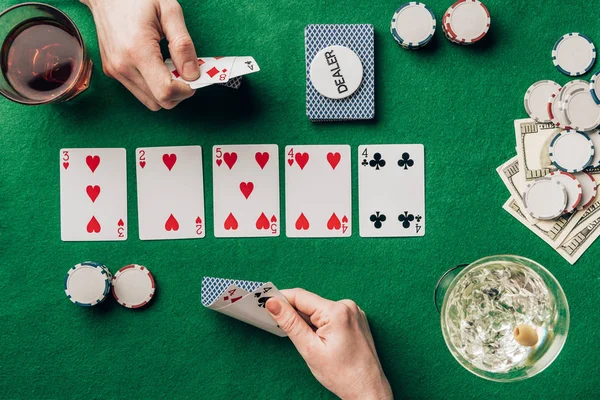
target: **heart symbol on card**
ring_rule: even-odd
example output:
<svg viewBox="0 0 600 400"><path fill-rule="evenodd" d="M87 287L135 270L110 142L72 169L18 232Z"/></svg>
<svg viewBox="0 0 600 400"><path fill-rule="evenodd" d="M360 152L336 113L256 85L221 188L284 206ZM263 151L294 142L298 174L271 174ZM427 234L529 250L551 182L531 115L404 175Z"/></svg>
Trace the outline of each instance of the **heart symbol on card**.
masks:
<svg viewBox="0 0 600 400"><path fill-rule="evenodd" d="M341 159L341 155L339 152L333 153L329 152L327 155L327 160L333 169L335 170L336 167L339 163Z"/></svg>
<svg viewBox="0 0 600 400"><path fill-rule="evenodd" d="M146 163L145 161L140 161L139 164L142 169L145 167Z"/></svg>
<svg viewBox="0 0 600 400"><path fill-rule="evenodd" d="M100 193L100 187L96 185L94 186L88 185L86 188L86 192L92 202L95 202Z"/></svg>
<svg viewBox="0 0 600 400"><path fill-rule="evenodd" d="M337 230L341 229L341 223L339 219L335 213L333 213L329 219L327 223L327 228L330 230Z"/></svg>
<svg viewBox="0 0 600 400"><path fill-rule="evenodd" d="M255 225L258 230L264 229L265 230L269 229L270 225L270 224L269 220L264 213L261 213L261 214L257 220Z"/></svg>
<svg viewBox="0 0 600 400"><path fill-rule="evenodd" d="M69 162L63 162L63 166L65 170L68 169L69 165Z"/></svg>
<svg viewBox="0 0 600 400"><path fill-rule="evenodd" d="M221 167L220 166L222 165L222 161L221 159L217 159L216 162L217 166Z"/></svg>
<svg viewBox="0 0 600 400"><path fill-rule="evenodd" d="M254 184L251 182L241 182L239 186L240 190L246 199L248 199L251 194L252 193L254 188Z"/></svg>
<svg viewBox="0 0 600 400"><path fill-rule="evenodd" d="M202 219L198 216L195 221L195 222L197 225L201 225L202 223Z"/></svg>
<svg viewBox="0 0 600 400"><path fill-rule="evenodd" d="M90 233L99 233L101 230L101 226L95 216L92 216L86 227L87 232Z"/></svg>
<svg viewBox="0 0 600 400"><path fill-rule="evenodd" d="M287 161L290 166L292 166L294 162L294 161L293 159L288 159Z"/></svg>
<svg viewBox="0 0 600 400"><path fill-rule="evenodd" d="M123 227L124 225L124 221L121 219L119 219L118 224L119 227Z"/></svg>
<svg viewBox="0 0 600 400"><path fill-rule="evenodd" d="M342 219L342 223L347 223L349 221L347 217L347 216L344 215Z"/></svg>
<svg viewBox="0 0 600 400"><path fill-rule="evenodd" d="M177 231L179 228L179 224L177 220L172 213L170 215L166 221L165 224L165 230L168 231Z"/></svg>
<svg viewBox="0 0 600 400"><path fill-rule="evenodd" d="M298 218L295 223L295 226L296 230L308 230L310 226L309 222L305 215L302 212L301 214Z"/></svg>
<svg viewBox="0 0 600 400"><path fill-rule="evenodd" d="M272 216L270 221L273 223L277 222L277 217L274 215Z"/></svg>
<svg viewBox="0 0 600 400"><path fill-rule="evenodd" d="M226 219L224 223L224 229L227 230L237 230L238 226L238 223L236 219L231 212Z"/></svg>
<svg viewBox="0 0 600 400"><path fill-rule="evenodd" d="M170 171L171 171L177 160L177 158L176 154L163 154L162 158L163 162L168 169Z"/></svg>
<svg viewBox="0 0 600 400"><path fill-rule="evenodd" d="M295 160L298 164L301 170L303 170L309 160L309 154L307 153L296 153L295 156Z"/></svg>
<svg viewBox="0 0 600 400"><path fill-rule="evenodd" d="M262 152L264 153L257 152L255 155L255 159L261 169L265 169L264 168L268 162L270 157L268 152Z"/></svg>
<svg viewBox="0 0 600 400"><path fill-rule="evenodd" d="M237 153L233 152L231 153L227 153L227 152L223 154L223 158L225 162L231 171L237 160Z"/></svg>
<svg viewBox="0 0 600 400"><path fill-rule="evenodd" d="M88 155L86 158L86 163L90 169L93 174L99 165L100 161L100 157L96 155L94 156Z"/></svg>

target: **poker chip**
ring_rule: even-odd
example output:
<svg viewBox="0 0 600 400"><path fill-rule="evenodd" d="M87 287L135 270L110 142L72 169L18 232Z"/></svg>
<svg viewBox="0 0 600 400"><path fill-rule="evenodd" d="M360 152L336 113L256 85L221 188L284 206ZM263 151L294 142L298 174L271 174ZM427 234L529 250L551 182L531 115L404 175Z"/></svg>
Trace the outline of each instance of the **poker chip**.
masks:
<svg viewBox="0 0 600 400"><path fill-rule="evenodd" d="M524 106L528 115L537 122L546 123L551 122L548 111L548 99L562 87L559 84L550 80L542 80L531 85L528 89L524 97Z"/></svg>
<svg viewBox="0 0 600 400"><path fill-rule="evenodd" d="M590 131L596 128L600 125L600 105L595 102L590 93L589 89L586 87L573 90L566 99L565 97L563 109L566 120L567 126L575 130L585 132Z"/></svg>
<svg viewBox="0 0 600 400"><path fill-rule="evenodd" d="M362 82L363 74L363 68L361 60L355 52L347 47L341 46L328 46L317 53L312 62L310 68L310 80L317 91L322 95L328 98L335 99L342 99L351 96L359 87Z"/></svg>
<svg viewBox="0 0 600 400"><path fill-rule="evenodd" d="M593 75L589 85L590 89L590 93L592 97L597 104L600 104L600 70Z"/></svg>
<svg viewBox="0 0 600 400"><path fill-rule="evenodd" d="M436 26L436 21L434 13L425 4L417 2L409 2L399 7L394 14L391 23L391 33L395 40L405 49L416 49L424 47L432 38L435 32Z"/></svg>
<svg viewBox="0 0 600 400"><path fill-rule="evenodd" d="M595 131L588 132L586 133L592 142L594 146L595 151L594 152L594 156L588 168L599 168L600 166L600 151L596 151L596 149L600 149L600 131L598 130L593 130Z"/></svg>
<svg viewBox="0 0 600 400"><path fill-rule="evenodd" d="M573 130L567 130L559 133L552 139L549 148L549 155L552 162L559 170L573 173L582 171L589 166L593 159L594 155L594 145L588 136L584 133Z"/></svg>
<svg viewBox="0 0 600 400"><path fill-rule="evenodd" d="M559 99L562 88L559 88L549 97L547 105L547 113L549 118L554 125L561 128L565 126L566 122L566 118L564 117L560 108L560 103Z"/></svg>
<svg viewBox="0 0 600 400"><path fill-rule="evenodd" d="M65 278L64 285L64 289L67 296L72 302L80 306L94 306L104 301L109 293L111 286L112 276L110 272L103 264L90 261L86 261L73 266L68 272Z"/></svg>
<svg viewBox="0 0 600 400"><path fill-rule="evenodd" d="M565 189L567 193L567 203L564 210L563 214L568 214L573 212L580 205L582 198L582 188L580 183L575 176L567 172L561 171L556 171L549 174L548 177L555 181L559 182Z"/></svg>
<svg viewBox="0 0 600 400"><path fill-rule="evenodd" d="M538 179L527 185L526 190L523 196L523 202L528 213L534 218L542 220L549 220L554 219L562 215L567 204L567 193L565 187L559 182L545 177Z"/></svg>
<svg viewBox="0 0 600 400"><path fill-rule="evenodd" d="M578 33L570 33L561 37L556 43L552 51L552 57L554 64L559 71L569 76L579 76L588 72L593 66L596 60L596 48L590 39L585 35Z"/></svg>
<svg viewBox="0 0 600 400"><path fill-rule="evenodd" d="M579 173L573 174L580 184L582 191L582 196L580 204L577 206L577 210L582 210L586 208L591 205L594 201L596 197L597 193L597 183L594 178L590 173L586 172L581 172Z"/></svg>
<svg viewBox="0 0 600 400"><path fill-rule="evenodd" d="M153 276L146 267L135 264L131 264L120 269L114 276L112 284L112 289L113 295L119 304L128 308L139 308L147 304L152 298L155 292L155 282Z"/></svg>
<svg viewBox="0 0 600 400"><path fill-rule="evenodd" d="M555 96L551 95L549 102L548 111L549 116L554 124L558 127L564 128L568 126L564 108L564 100L574 91L580 88L585 88L589 85L586 81L580 80L572 80L564 85L563 87L556 92Z"/></svg>
<svg viewBox="0 0 600 400"><path fill-rule="evenodd" d="M477 0L460 0L455 3L447 10L442 19L442 25L444 33L449 40L455 43L467 45L475 43L479 41L486 35L490 28L491 18L488 10L483 3Z"/></svg>

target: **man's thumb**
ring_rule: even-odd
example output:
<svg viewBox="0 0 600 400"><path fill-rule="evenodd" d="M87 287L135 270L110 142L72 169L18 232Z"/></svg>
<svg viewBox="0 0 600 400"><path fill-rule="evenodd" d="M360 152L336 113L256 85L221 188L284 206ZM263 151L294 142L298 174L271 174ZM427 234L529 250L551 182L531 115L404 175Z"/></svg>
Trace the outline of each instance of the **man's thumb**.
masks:
<svg viewBox="0 0 600 400"><path fill-rule="evenodd" d="M290 304L277 297L273 297L267 301L266 308L269 313L282 330L286 333L301 353L302 353L302 349L300 347L306 346L307 343L315 334L305 321Z"/></svg>

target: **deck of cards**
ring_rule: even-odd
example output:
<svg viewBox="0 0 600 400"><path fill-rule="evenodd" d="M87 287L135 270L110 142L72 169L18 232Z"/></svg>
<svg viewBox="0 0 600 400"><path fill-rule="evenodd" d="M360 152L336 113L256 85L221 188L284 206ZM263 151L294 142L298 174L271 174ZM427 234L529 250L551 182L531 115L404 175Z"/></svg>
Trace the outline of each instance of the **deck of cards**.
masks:
<svg viewBox="0 0 600 400"><path fill-rule="evenodd" d="M183 80L171 59L165 60L165 65L171 73L173 79L186 83L193 89L203 88L214 84L218 84L224 86L235 89L239 88L242 80L242 76L252 73L260 71L260 69L253 57L247 56L241 57L199 57L198 62L200 73L199 78L191 82Z"/></svg>
<svg viewBox="0 0 600 400"><path fill-rule="evenodd" d="M254 145L217 145L212 148L213 230L215 238L278 237L283 226L288 238L341 238L353 236L352 201L353 197L351 149L349 145L290 145L285 147L283 157L285 176L285 223L280 217L280 149L276 144ZM200 239L206 237L205 216L203 149L199 146L173 146L169 147L141 147L135 150L139 239L144 240ZM424 236L425 229L424 149L422 145L359 145L355 166L358 170L359 225L361 237L393 237ZM63 241L106 241L127 239L126 149L61 149L59 159L61 194L61 236Z"/></svg>
<svg viewBox="0 0 600 400"><path fill-rule="evenodd" d="M201 298L201 303L208 308L254 326L281 337L287 336L283 330L278 326L266 310L266 303L269 298L277 297L287 302L287 300L271 282L266 283L240 280L236 280L208 277L204 277L202 281Z"/></svg>

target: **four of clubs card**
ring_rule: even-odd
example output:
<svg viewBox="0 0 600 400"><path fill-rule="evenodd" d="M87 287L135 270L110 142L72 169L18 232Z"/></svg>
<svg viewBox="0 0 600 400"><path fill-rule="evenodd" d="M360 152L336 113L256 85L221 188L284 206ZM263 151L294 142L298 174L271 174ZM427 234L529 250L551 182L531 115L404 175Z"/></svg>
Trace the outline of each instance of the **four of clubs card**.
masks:
<svg viewBox="0 0 600 400"><path fill-rule="evenodd" d="M392 237L425 236L424 149L423 145L417 144L410 145L363 145L358 148L359 190L359 205L360 237Z"/></svg>
<svg viewBox="0 0 600 400"><path fill-rule="evenodd" d="M136 161L139 229L140 240L180 239L189 238L200 238L205 237L202 150L200 146L180 146L178 147L153 147L136 149Z"/></svg>
<svg viewBox="0 0 600 400"><path fill-rule="evenodd" d="M225 145L213 147L214 237L272 237L279 236L280 217L279 202L279 176L278 145Z"/></svg>
<svg viewBox="0 0 600 400"><path fill-rule="evenodd" d="M350 237L352 232L351 213L351 182L350 145L308 145L306 146L289 146L285 147L286 161L286 183L285 187L286 209L286 236L291 237Z"/></svg>
<svg viewBox="0 0 600 400"><path fill-rule="evenodd" d="M127 239L127 193L126 170L126 153L124 148L106 148L104 149L61 149L59 161L60 175L61 231L61 240L66 241L115 241Z"/></svg>

